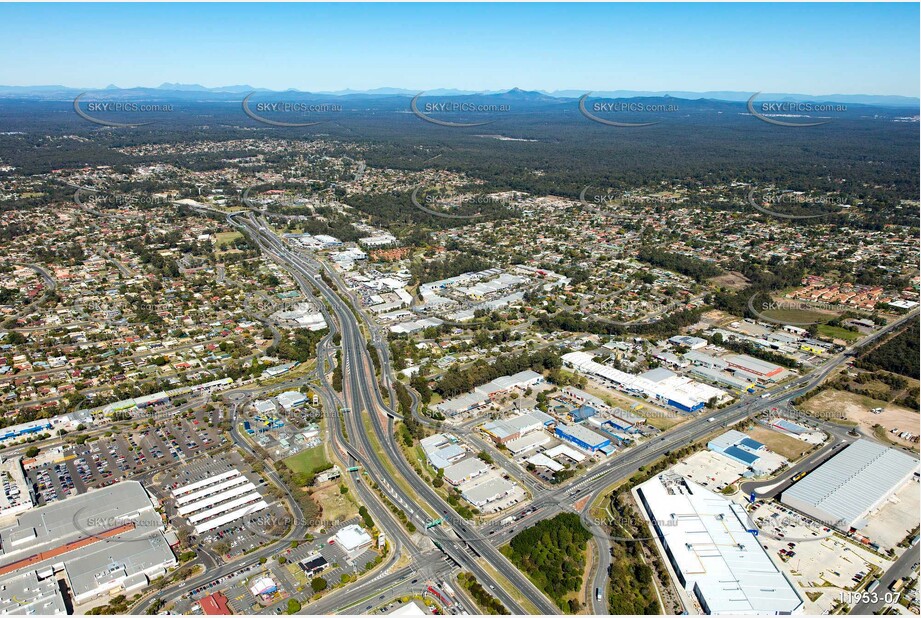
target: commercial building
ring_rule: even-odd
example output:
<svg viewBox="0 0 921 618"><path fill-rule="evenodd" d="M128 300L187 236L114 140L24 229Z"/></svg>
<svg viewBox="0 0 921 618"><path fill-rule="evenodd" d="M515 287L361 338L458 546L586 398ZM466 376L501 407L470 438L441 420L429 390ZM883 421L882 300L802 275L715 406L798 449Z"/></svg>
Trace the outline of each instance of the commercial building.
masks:
<svg viewBox="0 0 921 618"><path fill-rule="evenodd" d="M713 615L786 615L803 613L804 602L794 586L781 570L777 568L755 535L756 528L749 519L744 507L679 476L659 475L636 487L635 492L652 529L657 537L680 585L696 599L705 613Z"/></svg>
<svg viewBox="0 0 921 618"><path fill-rule="evenodd" d="M677 375L664 369L639 376L635 376L595 362L590 354L583 352L573 352L563 355L563 362L583 373L591 375L600 381L630 394L648 397L656 402L673 407L685 412L692 412L704 408L710 400L722 401L729 398L724 391Z"/></svg>
<svg viewBox="0 0 921 618"><path fill-rule="evenodd" d="M122 590L128 593L141 588L177 564L176 560L163 533L164 523L153 502L139 482L123 481L118 483L30 510L18 516L14 524L0 528L0 587L8 579L27 571L37 571L41 576L63 570L75 606L100 596Z"/></svg>
<svg viewBox="0 0 921 618"><path fill-rule="evenodd" d="M67 610L64 598L58 580L52 575L40 579L37 571L32 570L0 579L0 615L67 615Z"/></svg>
<svg viewBox="0 0 921 618"><path fill-rule="evenodd" d="M200 607L204 615L231 615L232 613L229 608L227 597L219 591L202 598L198 601Z"/></svg>
<svg viewBox="0 0 921 618"><path fill-rule="evenodd" d="M444 479L452 485L457 486L480 476L489 470L489 466L477 457L470 457L448 467L444 469Z"/></svg>
<svg viewBox="0 0 921 618"><path fill-rule="evenodd" d="M355 558L371 546L372 542L372 538L363 528L356 524L351 524L340 529L334 536L335 541L346 553L351 558Z"/></svg>
<svg viewBox="0 0 921 618"><path fill-rule="evenodd" d="M861 439L852 443L784 492L780 498L783 503L830 526L846 532L850 529L860 529L866 525L866 515L877 508L918 471L919 465L918 459L898 450L888 448L872 441Z"/></svg>
<svg viewBox="0 0 921 618"><path fill-rule="evenodd" d="M780 467L787 462L784 458L768 451L765 445L736 430L730 430L708 442L708 449L738 463L750 468L755 475L767 475Z"/></svg>
<svg viewBox="0 0 921 618"><path fill-rule="evenodd" d="M44 432L51 431L53 426L51 420L42 419L40 420L32 421L0 429L0 443L26 437Z"/></svg>
<svg viewBox="0 0 921 618"><path fill-rule="evenodd" d="M587 451L592 452L600 451L611 444L610 440L587 428L580 425L568 425L558 424L555 429L555 435L559 438L571 443Z"/></svg>
<svg viewBox="0 0 921 618"><path fill-rule="evenodd" d="M280 394L276 398L276 400L286 412L295 408L306 404L307 400L306 395L298 391L287 391Z"/></svg>
<svg viewBox="0 0 921 618"><path fill-rule="evenodd" d="M779 378L785 372L784 368L775 364L746 355L735 354L724 357L729 368L743 371L744 373L753 375L764 380L769 380Z"/></svg>
<svg viewBox="0 0 921 618"><path fill-rule="evenodd" d="M462 459L466 456L466 450L457 441L454 437L447 434L435 434L421 440L420 444L430 465L438 470L447 468L452 464Z"/></svg>
<svg viewBox="0 0 921 618"><path fill-rule="evenodd" d="M526 413L516 416L485 423L481 428L496 444L503 444L522 437L532 432L541 430L553 423L554 419L548 415L538 410L532 410Z"/></svg>
<svg viewBox="0 0 921 618"><path fill-rule="evenodd" d="M699 337L683 335L677 335L672 337L668 340L672 345L679 346L683 346L692 350L696 350L705 347L708 341Z"/></svg>
<svg viewBox="0 0 921 618"><path fill-rule="evenodd" d="M518 455L527 452L545 444L551 440L549 433L545 432L536 432L505 442L504 446L514 455Z"/></svg>
<svg viewBox="0 0 921 618"><path fill-rule="evenodd" d="M435 405L436 410L449 417L459 414L476 410L490 403L490 398L485 394L478 392L471 392L451 399L445 400Z"/></svg>
<svg viewBox="0 0 921 618"><path fill-rule="evenodd" d="M494 399L517 388L523 390L531 386L545 381L542 375L531 370L525 370L512 375L497 378L484 385L475 388L474 392L480 393L492 399Z"/></svg>
<svg viewBox="0 0 921 618"><path fill-rule="evenodd" d="M493 478L473 487L467 489L462 492L462 497L469 502L478 508L484 506L489 503L498 500L507 495L515 488L515 485L506 479L501 478Z"/></svg>

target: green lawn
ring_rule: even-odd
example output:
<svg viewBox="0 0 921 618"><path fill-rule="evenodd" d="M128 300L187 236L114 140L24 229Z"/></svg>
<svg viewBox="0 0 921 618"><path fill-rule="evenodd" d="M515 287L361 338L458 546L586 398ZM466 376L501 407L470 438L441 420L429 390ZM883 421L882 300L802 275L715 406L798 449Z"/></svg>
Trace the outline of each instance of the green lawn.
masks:
<svg viewBox="0 0 921 618"><path fill-rule="evenodd" d="M216 234L216 243L218 247L225 243L230 243L234 241L239 238L242 238L242 234L237 231L229 231L225 232L220 232Z"/></svg>
<svg viewBox="0 0 921 618"><path fill-rule="evenodd" d="M841 339L847 341L853 341L863 336L858 332L851 331L844 328L824 324L818 326L818 333L821 335L832 338Z"/></svg>
<svg viewBox="0 0 921 618"><path fill-rule="evenodd" d="M283 460L284 464L295 473L303 473L308 474L320 467L325 466L328 462L325 454L324 447L322 445L307 449Z"/></svg>

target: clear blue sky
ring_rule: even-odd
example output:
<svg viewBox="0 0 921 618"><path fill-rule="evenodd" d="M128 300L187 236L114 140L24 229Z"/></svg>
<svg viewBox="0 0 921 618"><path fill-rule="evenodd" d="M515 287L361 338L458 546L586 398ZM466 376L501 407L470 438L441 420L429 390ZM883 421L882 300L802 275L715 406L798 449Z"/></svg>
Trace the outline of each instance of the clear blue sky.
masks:
<svg viewBox="0 0 921 618"><path fill-rule="evenodd" d="M243 84L276 89L327 90L385 88L498 90L517 86L525 89L652 90L727 90L829 94L919 94L919 7L918 3L710 4L212 4L0 4L0 85L61 84L74 87L155 86L167 81L215 86Z"/></svg>

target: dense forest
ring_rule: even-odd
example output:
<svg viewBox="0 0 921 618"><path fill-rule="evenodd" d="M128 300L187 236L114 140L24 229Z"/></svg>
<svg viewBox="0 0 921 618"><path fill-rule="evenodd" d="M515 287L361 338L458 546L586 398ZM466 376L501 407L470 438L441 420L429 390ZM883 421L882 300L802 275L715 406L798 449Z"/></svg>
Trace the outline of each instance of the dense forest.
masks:
<svg viewBox="0 0 921 618"><path fill-rule="evenodd" d="M512 562L526 573L536 586L550 597L562 608L574 613L579 609L579 601L566 599L570 594L581 589L586 560L586 545L592 534L582 526L579 516L573 513L562 513L549 520L544 520L518 533L502 551Z"/></svg>
<svg viewBox="0 0 921 618"><path fill-rule="evenodd" d="M499 377L514 374L524 370L531 369L539 372L548 369L557 369L562 366L562 362L557 352L549 349L544 349L515 356L505 356L498 358L494 363L489 364L481 360L464 369L458 369L450 368L446 373L435 385L433 390L446 398L461 394Z"/></svg>
<svg viewBox="0 0 921 618"><path fill-rule="evenodd" d="M702 282L707 279L722 274L721 269L713 264L689 256L666 252L650 246L644 246L639 249L637 257L640 261L691 277L698 282Z"/></svg>
<svg viewBox="0 0 921 618"><path fill-rule="evenodd" d="M72 100L48 101L4 99L0 103L0 157L20 174L44 173L54 169L101 165L175 164L200 170L225 168L228 158L253 154L216 152L130 157L112 149L144 143L181 143L261 137L309 141L320 139L363 144L363 158L371 167L410 170L437 168L461 172L486 181L480 190L512 190L577 198L586 186L620 191L678 181L690 187L728 185L735 181L792 188L808 192L836 194L841 190L840 179L846 179L849 201L862 203L863 220L829 218L834 224L879 227L889 222L917 226L918 208L898 207L901 200L916 199L919 190L918 123L897 121L918 110L852 105L830 124L803 131L780 130L747 115L744 102L653 98L643 101L676 104L682 114L663 114L659 125L624 132L591 122L579 114L574 100L546 100L507 92L502 100L514 110L495 119L486 136L480 128L450 130L427 123L408 113L408 97L391 96L336 99L344 108L335 120L312 128L280 129L261 125L241 114L239 102L180 101L169 117L149 126L113 131L88 123L72 112ZM440 228L449 222L415 209L406 194L374 197L374 204L349 199L353 206L376 213L390 224L412 220ZM744 211L751 208L741 190L735 201L717 202L703 194L698 201L702 207ZM59 139L59 135L73 135L77 139ZM481 102L495 102L488 95Z"/></svg>
<svg viewBox="0 0 921 618"><path fill-rule="evenodd" d="M921 368L919 368L919 358L921 354L919 347L919 339L921 339L921 320L916 319L911 321L904 330L881 345L860 355L855 364L859 368L871 370L887 370L908 377L916 379L921 378Z"/></svg>

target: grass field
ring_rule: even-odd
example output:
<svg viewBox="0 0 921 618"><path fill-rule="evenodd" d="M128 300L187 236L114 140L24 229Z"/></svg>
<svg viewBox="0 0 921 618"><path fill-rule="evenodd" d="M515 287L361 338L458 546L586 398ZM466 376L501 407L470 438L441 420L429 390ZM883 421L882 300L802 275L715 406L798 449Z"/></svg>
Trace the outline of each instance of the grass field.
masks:
<svg viewBox="0 0 921 618"><path fill-rule="evenodd" d="M756 425L754 428L747 432L751 438L766 445L768 449L792 461L799 459L803 453L811 448L809 444L794 437L769 429L765 427Z"/></svg>
<svg viewBox="0 0 921 618"><path fill-rule="evenodd" d="M216 243L219 248L223 244L232 242L239 238L242 238L242 234L237 231L229 231L225 232L220 232L216 234Z"/></svg>
<svg viewBox="0 0 921 618"><path fill-rule="evenodd" d="M818 330L819 334L827 337L849 341L853 341L859 339L862 335L858 332L851 331L844 328L824 324L818 326Z"/></svg>
<svg viewBox="0 0 921 618"><path fill-rule="evenodd" d="M325 454L324 447L322 445L307 449L283 460L284 464L295 473L310 473L317 468L326 465L328 461Z"/></svg>

